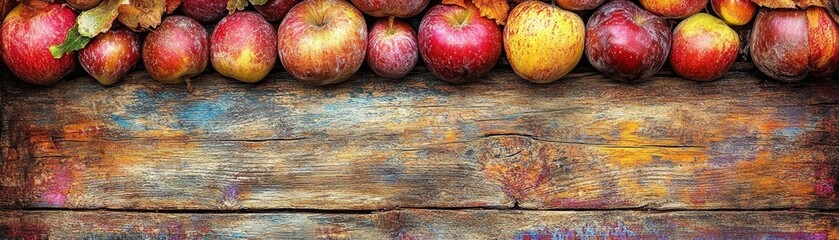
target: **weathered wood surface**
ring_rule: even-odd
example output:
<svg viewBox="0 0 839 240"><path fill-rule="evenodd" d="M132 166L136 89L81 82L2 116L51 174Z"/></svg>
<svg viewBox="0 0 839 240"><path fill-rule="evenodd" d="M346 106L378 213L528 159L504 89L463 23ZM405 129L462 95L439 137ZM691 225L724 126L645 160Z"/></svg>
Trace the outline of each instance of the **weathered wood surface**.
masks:
<svg viewBox="0 0 839 240"><path fill-rule="evenodd" d="M368 214L282 213L232 214L189 214L61 211L29 212L10 211L0 212L0 238L7 239L235 239L243 238L252 239L803 239L814 240L839 238L839 215L827 213L785 212L678 212L662 213L635 211L610 211L564 212L489 210L467 211L402 210Z"/></svg>
<svg viewBox="0 0 839 240"><path fill-rule="evenodd" d="M676 209L836 209L839 205L836 182L839 171L839 82L831 80L808 81L797 86L762 80L753 73L733 72L717 82L699 83L664 75L642 84L622 84L596 74L577 73L553 85L528 84L508 70L499 69L478 84L452 85L435 80L425 71L418 70L403 81L385 81L362 71L353 81L326 88L303 86L282 71L255 85L242 84L209 73L193 80L194 92L188 95L184 86L163 86L151 81L146 73L134 73L115 87L103 88L88 78L65 81L51 88L26 86L7 79L3 81L2 158L0 162L0 208L218 209L346 209L369 210L408 207L455 208L470 207L546 209L605 209L628 208Z"/></svg>

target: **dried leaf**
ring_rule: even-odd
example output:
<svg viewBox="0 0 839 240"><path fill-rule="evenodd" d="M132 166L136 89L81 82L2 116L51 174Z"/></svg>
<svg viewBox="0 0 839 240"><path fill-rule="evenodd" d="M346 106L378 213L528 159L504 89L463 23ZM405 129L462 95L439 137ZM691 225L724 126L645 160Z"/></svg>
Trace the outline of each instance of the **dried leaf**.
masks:
<svg viewBox="0 0 839 240"><path fill-rule="evenodd" d="M473 2L477 7L480 11L482 16L495 20L497 24L501 25L505 24L510 9L507 0L473 0Z"/></svg>
<svg viewBox="0 0 839 240"><path fill-rule="evenodd" d="M57 59L61 58L64 55L81 49L85 47L91 39L90 37L83 36L78 32L78 24L71 28L68 32L67 36L62 44L50 46L49 50L53 57Z"/></svg>
<svg viewBox="0 0 839 240"><path fill-rule="evenodd" d="M227 9L231 12L239 11L243 10L247 7L249 2L253 6L263 5L268 2L266 1L268 0L228 0L227 7Z"/></svg>
<svg viewBox="0 0 839 240"><path fill-rule="evenodd" d="M247 7L248 3L248 1L246 0L228 0L227 6L227 10L231 12L239 11L243 10Z"/></svg>
<svg viewBox="0 0 839 240"><path fill-rule="evenodd" d="M96 7L92 9L84 11L77 18L78 31L81 35L92 38L99 34L109 30L113 22L118 17L118 7L123 4L127 4L129 0L106 0Z"/></svg>
<svg viewBox="0 0 839 240"><path fill-rule="evenodd" d="M751 0L760 6L770 8L799 8L803 9L811 6L828 7L828 0Z"/></svg>
<svg viewBox="0 0 839 240"><path fill-rule="evenodd" d="M161 22L163 14L166 9L165 2L164 0L129 0L129 4L120 5L118 9L119 14L118 19L125 26L135 31L145 31L156 27Z"/></svg>
<svg viewBox="0 0 839 240"><path fill-rule="evenodd" d="M166 5L166 8L165 13L167 14L171 14L180 6L182 1L180 0L167 0L165 1Z"/></svg>
<svg viewBox="0 0 839 240"><path fill-rule="evenodd" d="M466 8L477 7L482 16L483 16L496 21L496 23L500 25L504 25L506 21L507 16L509 12L509 3L505 0L443 0L441 4L446 4L457 5Z"/></svg>

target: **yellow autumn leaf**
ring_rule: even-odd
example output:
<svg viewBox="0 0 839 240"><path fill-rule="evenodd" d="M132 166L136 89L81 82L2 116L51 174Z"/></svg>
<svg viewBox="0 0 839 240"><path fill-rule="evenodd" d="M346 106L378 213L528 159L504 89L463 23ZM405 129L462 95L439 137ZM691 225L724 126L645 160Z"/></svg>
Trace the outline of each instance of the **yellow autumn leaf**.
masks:
<svg viewBox="0 0 839 240"><path fill-rule="evenodd" d="M760 6L770 8L801 8L803 9L811 6L828 7L828 0L751 0Z"/></svg>
<svg viewBox="0 0 839 240"><path fill-rule="evenodd" d="M496 23L500 25L504 25L506 21L510 9L507 0L443 0L441 4L446 4L457 5L466 8L476 7L483 16L496 21Z"/></svg>

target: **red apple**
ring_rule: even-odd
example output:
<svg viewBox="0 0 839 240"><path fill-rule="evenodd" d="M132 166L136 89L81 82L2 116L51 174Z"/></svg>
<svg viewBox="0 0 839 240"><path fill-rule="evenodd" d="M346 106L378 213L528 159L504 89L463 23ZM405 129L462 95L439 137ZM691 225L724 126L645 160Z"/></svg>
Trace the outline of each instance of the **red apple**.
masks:
<svg viewBox="0 0 839 240"><path fill-rule="evenodd" d="M370 31L368 44L367 61L369 67L379 76L391 79L399 79L405 76L416 66L419 56L416 34L411 26L404 22L395 20L391 16L390 20L382 19L376 22Z"/></svg>
<svg viewBox="0 0 839 240"><path fill-rule="evenodd" d="M302 0L268 0L265 4L253 6L257 11L269 21L275 21L282 20L284 17L292 7Z"/></svg>
<svg viewBox="0 0 839 240"><path fill-rule="evenodd" d="M68 7L55 3L41 3L37 4L21 4L16 7L7 15L0 28L2 59L14 75L26 82L39 85L48 85L54 83L73 71L75 64L75 53L66 54L58 59L54 58L49 51L50 46L58 45L64 42L68 32L75 23L76 14Z"/></svg>
<svg viewBox="0 0 839 240"><path fill-rule="evenodd" d="M576 11L594 10L603 4L606 0L556 0L556 4L560 7L567 10Z"/></svg>
<svg viewBox="0 0 839 240"><path fill-rule="evenodd" d="M593 67L607 75L616 79L629 82L645 80L657 73L664 64L668 56L671 44L671 35L670 26L664 19L642 9L633 3L623 0L615 0L604 5L593 14L587 23L586 44L586 55Z"/></svg>
<svg viewBox="0 0 839 240"><path fill-rule="evenodd" d="M133 68L139 59L140 55L140 40L136 33L127 29L113 30L100 34L91 40L85 48L79 51L79 60L82 68L103 85L110 85L116 82L120 79Z"/></svg>
<svg viewBox="0 0 839 240"><path fill-rule="evenodd" d="M708 2L708 0L639 0L642 6L649 11L653 13L669 19L683 19L699 12L704 9Z"/></svg>
<svg viewBox="0 0 839 240"><path fill-rule="evenodd" d="M219 21L223 17L228 14L227 5L228 0L182 0L182 9L184 14L202 23L211 23Z"/></svg>
<svg viewBox="0 0 839 240"><path fill-rule="evenodd" d="M361 66L365 58L367 42L367 29L365 20L362 14L350 4L342 0L307 0L293 7L281 23L278 32L278 50L281 61L286 70L294 77L305 83L316 85L334 84L349 79Z"/></svg>
<svg viewBox="0 0 839 240"><path fill-rule="evenodd" d="M741 26L749 23L756 13L758 8L756 4L750 0L711 0L711 5L714 12L719 16L728 24L734 26Z"/></svg>
<svg viewBox="0 0 839 240"><path fill-rule="evenodd" d="M272 69L277 58L276 39L277 35L272 25L257 13L249 11L240 11L232 14L222 19L216 26L211 36L211 44L210 53L212 66L216 71L225 76L249 83L257 82L263 79Z"/></svg>
<svg viewBox="0 0 839 240"><path fill-rule="evenodd" d="M778 80L790 82L801 81L809 76L816 77L827 77L832 75L839 64L839 28L826 10L818 7L812 7L805 10L781 9L761 9L756 16L750 43L750 51L752 59L759 70L768 76Z"/></svg>
<svg viewBox="0 0 839 240"><path fill-rule="evenodd" d="M699 13L684 20L676 27L673 33L673 40L670 58L671 65L676 73L688 79L700 81L707 81L714 80L724 75L736 61L740 46L739 35L721 20L706 13Z"/></svg>
<svg viewBox="0 0 839 240"><path fill-rule="evenodd" d="M359 8L358 9L367 14L376 17L385 17L392 16L402 18L408 18L419 14L428 4L429 0L352 0L352 3Z"/></svg>
<svg viewBox="0 0 839 240"><path fill-rule="evenodd" d="M422 57L430 71L438 78L449 82L456 83L470 81L484 76L496 65L500 58L502 47L502 35L499 26L493 21L480 15L479 11L476 7L464 8L459 6L441 4L431 8L422 20L419 29L419 46Z"/></svg>
<svg viewBox="0 0 839 240"><path fill-rule="evenodd" d="M145 68L154 79L165 84L173 84L183 82L203 72L207 65L209 56L209 43L207 31L196 20L183 16L170 16L165 18L157 28L148 34L143 45L142 57Z"/></svg>

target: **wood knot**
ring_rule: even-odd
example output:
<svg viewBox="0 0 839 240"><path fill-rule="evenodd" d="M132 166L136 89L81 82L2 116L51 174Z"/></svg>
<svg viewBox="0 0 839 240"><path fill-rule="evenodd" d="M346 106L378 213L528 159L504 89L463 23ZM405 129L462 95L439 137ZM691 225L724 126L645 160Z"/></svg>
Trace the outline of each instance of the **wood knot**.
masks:
<svg viewBox="0 0 839 240"><path fill-rule="evenodd" d="M514 200L516 204L523 201L536 189L550 180L554 161L564 159L564 154L557 149L542 143L528 136L516 135L504 135L500 136L491 136L484 139L479 146L478 159L487 178L500 183L505 194Z"/></svg>

